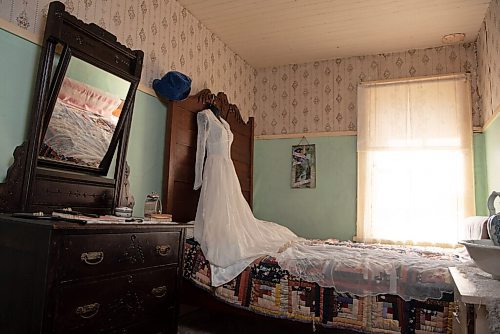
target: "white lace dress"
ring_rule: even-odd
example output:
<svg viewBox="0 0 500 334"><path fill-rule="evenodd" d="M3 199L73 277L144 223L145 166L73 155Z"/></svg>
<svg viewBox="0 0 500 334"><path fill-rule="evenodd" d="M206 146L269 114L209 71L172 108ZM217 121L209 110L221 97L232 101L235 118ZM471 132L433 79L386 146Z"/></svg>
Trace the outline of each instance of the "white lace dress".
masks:
<svg viewBox="0 0 500 334"><path fill-rule="evenodd" d="M194 190L202 187L196 215L194 229L194 237L200 243L203 253L211 265L212 286L219 286L233 279L247 266L257 258L264 255L276 255L279 249L289 242L299 238L286 227L274 223L256 219L244 197L230 155L230 150L233 137L229 124L224 120L216 117L211 110L206 109L197 114L198 132Z"/></svg>

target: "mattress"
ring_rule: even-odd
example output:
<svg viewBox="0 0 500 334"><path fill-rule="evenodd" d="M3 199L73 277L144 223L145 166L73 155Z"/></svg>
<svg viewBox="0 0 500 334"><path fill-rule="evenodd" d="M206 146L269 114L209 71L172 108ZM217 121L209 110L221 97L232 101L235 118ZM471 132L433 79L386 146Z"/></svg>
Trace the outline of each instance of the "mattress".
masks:
<svg viewBox="0 0 500 334"><path fill-rule="evenodd" d="M198 243L192 239L188 239L185 244L184 277L198 287L210 292L217 299L233 306L268 316L305 322L311 322L312 326L318 326L348 329L366 333L452 333L453 288L450 283L439 299L417 300L413 299L405 300L399 296L388 294L378 294L361 296L345 291L340 292L333 287L322 287L315 283L303 280L282 269L274 257L268 256L257 259L233 280L219 287L212 287L210 283L210 267L204 256ZM422 284L434 284L416 276L410 279L420 280ZM350 280L351 272L345 272L345 282ZM438 285L449 284L444 276Z"/></svg>

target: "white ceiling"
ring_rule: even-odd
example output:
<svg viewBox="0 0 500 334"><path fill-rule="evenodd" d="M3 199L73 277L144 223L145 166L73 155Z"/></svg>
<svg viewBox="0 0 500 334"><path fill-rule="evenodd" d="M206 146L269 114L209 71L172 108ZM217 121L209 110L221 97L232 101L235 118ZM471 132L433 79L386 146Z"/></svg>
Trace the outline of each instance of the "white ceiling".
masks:
<svg viewBox="0 0 500 334"><path fill-rule="evenodd" d="M466 33L465 41L475 41L490 0L177 0L180 4L186 8L235 52L256 68L342 57L383 53L443 45L441 39L443 35L458 32Z"/></svg>

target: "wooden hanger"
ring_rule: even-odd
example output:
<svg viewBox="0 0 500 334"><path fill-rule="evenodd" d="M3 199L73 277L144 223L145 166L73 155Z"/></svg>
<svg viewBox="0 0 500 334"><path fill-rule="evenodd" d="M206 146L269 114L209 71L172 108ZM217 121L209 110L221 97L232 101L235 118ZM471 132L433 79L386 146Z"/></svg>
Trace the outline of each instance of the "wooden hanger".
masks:
<svg viewBox="0 0 500 334"><path fill-rule="evenodd" d="M216 106L215 101L215 96L213 93L210 97L209 101L207 102L206 107L212 111L216 117L220 120L220 109Z"/></svg>

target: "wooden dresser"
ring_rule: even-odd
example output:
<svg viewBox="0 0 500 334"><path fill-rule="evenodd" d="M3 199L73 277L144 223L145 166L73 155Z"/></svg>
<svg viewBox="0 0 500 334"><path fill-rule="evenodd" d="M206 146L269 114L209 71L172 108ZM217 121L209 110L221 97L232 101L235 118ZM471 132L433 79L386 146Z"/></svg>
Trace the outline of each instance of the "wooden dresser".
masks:
<svg viewBox="0 0 500 334"><path fill-rule="evenodd" d="M0 333L176 333L177 327L178 303L182 271L185 225L154 224L93 224L81 225L70 223L13 218L6 215L0 215L0 299Z"/></svg>

